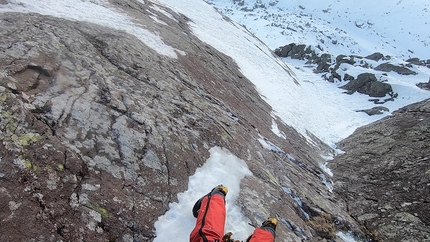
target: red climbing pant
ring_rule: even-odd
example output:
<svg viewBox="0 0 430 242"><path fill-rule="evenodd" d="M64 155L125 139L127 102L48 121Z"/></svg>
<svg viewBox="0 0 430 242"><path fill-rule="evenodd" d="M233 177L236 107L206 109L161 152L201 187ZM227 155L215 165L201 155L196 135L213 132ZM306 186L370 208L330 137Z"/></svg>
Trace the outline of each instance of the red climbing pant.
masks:
<svg viewBox="0 0 430 242"><path fill-rule="evenodd" d="M274 242L274 235L270 232L269 231L262 228L256 228L254 232L249 241L250 242Z"/></svg>
<svg viewBox="0 0 430 242"><path fill-rule="evenodd" d="M208 242L221 241L224 234L224 230L226 215L225 201L223 196L219 194L211 194L213 195L208 195L203 198L199 212L197 218L196 225L190 235L190 242Z"/></svg>
<svg viewBox="0 0 430 242"><path fill-rule="evenodd" d="M225 201L223 196L219 194L209 194L203 198L198 214L195 228L193 230L190 235L190 242L222 242L222 238L224 234L224 230L226 215ZM257 228L254 232L249 241L250 242L274 242L274 235L269 231L262 228Z"/></svg>

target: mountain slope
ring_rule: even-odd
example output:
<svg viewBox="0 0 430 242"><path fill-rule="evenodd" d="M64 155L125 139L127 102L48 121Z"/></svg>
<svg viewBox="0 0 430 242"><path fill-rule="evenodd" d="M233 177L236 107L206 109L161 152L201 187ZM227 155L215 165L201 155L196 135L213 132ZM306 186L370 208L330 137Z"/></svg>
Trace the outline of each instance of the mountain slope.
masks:
<svg viewBox="0 0 430 242"><path fill-rule="evenodd" d="M282 222L278 227L278 240L297 240L335 236L335 228L344 231L347 225L360 234L360 228L342 208L329 199L332 195L323 180L326 176L319 166L324 162L321 153L330 154L332 149L321 143L308 144L308 140L278 119L253 85L233 59L197 38L195 23L172 7L147 2L125 1L60 2L56 1L1 1L1 72L0 164L1 196L1 240L11 241L30 240L153 241L157 234L154 223L169 209L169 205L181 201L177 195L185 191L193 197L202 196L201 192L222 182L231 186L230 202L239 204L240 222L257 224L274 213ZM189 179L211 156L210 150L223 150L218 147L224 148L224 162L233 163L237 158L245 162L252 175L246 176L237 184L237 176L223 175L212 181L201 175L197 183L202 187L188 187ZM271 61L264 65L283 71L283 80L297 86L284 65L267 50L260 51L263 45L215 12L206 3L201 9L211 9L207 14L216 17L218 25L238 30L237 35L251 43L252 58L260 57ZM329 235L318 232L319 225L307 223L309 217L318 218L322 216L334 216L341 222L339 226L329 219L325 224L332 229ZM194 202L190 198L183 206L191 208ZM88 18L91 8L97 18ZM187 241L189 237L182 237L177 240ZM145 35L146 31L157 34ZM250 230L243 227L244 234Z"/></svg>
<svg viewBox="0 0 430 242"><path fill-rule="evenodd" d="M291 43L319 46L326 52L336 55L343 54L347 55L352 54L365 56L375 52L379 52L402 59L408 59L412 57L417 57L423 59L428 59L430 55L430 32L429 28L430 10L430 2L423 0L399 1L373 1L369 0L348 2L336 1L319 1L315 0L303 1L255 0L249 1L215 0L207 0L208 3L212 4L225 14L237 22L244 25L273 49Z"/></svg>
<svg viewBox="0 0 430 242"><path fill-rule="evenodd" d="M232 188L227 199L229 205L229 228L241 239L252 230L246 223L258 224L272 214L281 221L277 229L278 241L338 239L348 233L360 238L372 238L372 234L349 214L345 203L334 194L328 171L323 164L336 153L320 139L331 144L344 133L329 125L335 116L357 113L351 111L331 109L334 115L325 119L327 110L336 101L317 94L308 81L297 78L292 71L263 44L242 27L221 16L203 1L194 2L173 0L153 1L116 0L106 1L31 1L2 0L0 4L1 17L0 60L1 64L0 85L0 178L1 182L0 217L1 240L41 240L142 241L165 240L188 241L187 233L193 222L190 211L194 200L221 182ZM168 227L159 226L164 220L178 225L178 217L183 226L171 233Z"/></svg>
<svg viewBox="0 0 430 242"><path fill-rule="evenodd" d="M313 59L300 61L289 58L282 59L288 66L293 67L296 78L300 83L300 90L295 90L296 87L286 84L279 86L260 84L268 88L259 88L259 92L268 99L269 104L274 108L283 121L292 126L304 135L309 131L328 144L335 148L335 143L348 136L357 128L375 121L406 105L423 100L430 97L430 93L417 87L417 83L427 83L430 77L430 69L424 65L412 65L404 60L416 56L423 58L424 64L430 55L428 44L429 28L425 27L429 18L428 3L424 1L397 2L387 1L372 2L366 1L355 2L352 9L349 2L328 1L233 1L225 0L223 1L207 1L232 20L244 26L273 50L291 43L308 45L317 55L330 54L327 62L328 73L320 73L318 63L313 63ZM360 73L372 73L381 82L389 84L397 97L391 101L383 103L373 102L374 98L357 93L345 96L345 90L337 88L345 85L348 77L357 78ZM385 63L403 67L407 66L418 75L405 76L394 72L374 70L374 67ZM384 56L391 55L390 60L373 61L363 58L377 51L382 52ZM402 32L389 27L394 23L404 29L414 29L420 34L418 38L410 38L411 32ZM369 110L382 107L389 112L371 116L356 111L360 110ZM371 18L373 25L362 28L357 27L356 23L365 16ZM260 80L249 77L259 87ZM380 14L381 9L386 9L390 14ZM415 48L417 53L410 53L407 48ZM270 73L277 79L283 79L278 75ZM396 41L387 46L392 37ZM331 78L335 79L329 84L326 80ZM381 100L392 98L388 95Z"/></svg>

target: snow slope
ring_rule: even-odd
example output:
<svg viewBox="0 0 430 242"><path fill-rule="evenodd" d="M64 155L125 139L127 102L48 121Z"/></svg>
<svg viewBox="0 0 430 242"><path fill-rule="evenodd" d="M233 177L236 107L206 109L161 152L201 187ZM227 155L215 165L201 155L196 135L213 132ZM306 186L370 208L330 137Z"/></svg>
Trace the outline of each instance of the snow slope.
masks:
<svg viewBox="0 0 430 242"><path fill-rule="evenodd" d="M357 94L351 96L342 94L343 90L322 80L320 76L315 75L309 70L302 68L293 73L287 65L274 56L266 45L256 39L250 37L247 30L235 23L226 21L210 7L201 2L197 2L170 0L157 1L185 15L192 20L193 32L202 40L235 59L243 74L255 84L260 94L272 107L274 112L282 121L293 127L307 138L307 131L311 132L328 144L334 147L335 143L351 134L356 128L379 119L389 114L370 117L364 113L355 112L358 110L371 108L376 105L368 101L368 96ZM430 71L421 68L424 72L411 78L405 77L407 82L397 80L404 77L393 76L390 81L395 84L394 91L399 93L399 101L387 104L388 108L393 111L408 104L422 100L430 97L430 93L417 88L414 84L422 80L428 80ZM265 21L265 17L261 17L257 13L249 12L254 17L254 21L241 23L246 23L250 26L258 25ZM228 4L233 1L221 0L215 1L217 5ZM272 34L272 28L260 29L262 33ZM262 38L266 34L261 34L257 36L265 42L270 42L270 38ZM239 11L231 11L231 16L235 16ZM255 1L244 1L251 3Z"/></svg>
<svg viewBox="0 0 430 242"><path fill-rule="evenodd" d="M365 56L378 51L385 54L405 59L412 57L417 57L424 59L430 59L430 2L426 0L383 0L379 1L369 0L352 0L348 1L330 0L293 0L289 1L269 0L245 0L243 5L233 4L233 0L206 0L236 22L244 25L273 49L294 42L323 47L326 52L336 55L341 54L355 54Z"/></svg>
<svg viewBox="0 0 430 242"><path fill-rule="evenodd" d="M324 51L333 55L346 54L354 54L366 56L377 51L396 57L391 61L395 64L404 63L401 58L419 57L423 59L430 59L430 2L423 0L399 1L348 1L330 0L326 1L310 0L281 1L277 0L251 0L243 1L221 0L205 0L234 21L244 26L272 49L292 43L320 46ZM298 97L291 93L298 91L290 82L270 90L265 88L255 76L250 77L262 95L266 97L278 116L285 122L306 136L305 130L310 131L329 145L335 147L335 143L351 134L356 128L377 120L390 114L370 117L363 113L358 113L354 111L372 108L377 105L367 101L370 97L356 93L350 96L343 94L344 90L336 88L346 83L328 83L319 75L313 73L311 68L305 68L305 62L284 58L287 65L295 68L294 72L304 90L299 90L302 95ZM363 72L370 72L392 85L394 92L399 94L399 98L383 105L392 112L404 106L430 97L430 93L416 87L416 83L429 81L430 69L425 67L415 67L416 76L403 76L390 72L387 78L383 77L381 72L348 66L344 66L344 71L351 75L356 76ZM284 88L292 91L287 93Z"/></svg>

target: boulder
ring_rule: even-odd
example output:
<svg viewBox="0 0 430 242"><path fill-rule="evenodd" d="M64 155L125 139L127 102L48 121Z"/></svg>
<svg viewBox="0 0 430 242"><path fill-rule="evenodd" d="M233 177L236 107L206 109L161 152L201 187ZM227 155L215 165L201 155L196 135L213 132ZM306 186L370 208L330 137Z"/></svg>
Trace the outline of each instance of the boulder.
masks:
<svg viewBox="0 0 430 242"><path fill-rule="evenodd" d="M328 77L328 81L333 83L333 81L334 83L336 78L338 81L342 81L342 78L340 74L339 74L334 70L333 69L330 73L330 75Z"/></svg>
<svg viewBox="0 0 430 242"><path fill-rule="evenodd" d="M346 73L345 72L343 79L345 81L351 81L355 79L354 77Z"/></svg>
<svg viewBox="0 0 430 242"><path fill-rule="evenodd" d="M430 92L430 77L428 82L421 82L417 84L416 85L420 88L425 90L429 90Z"/></svg>
<svg viewBox="0 0 430 242"><path fill-rule="evenodd" d="M280 57L284 58L289 56L289 52L291 51L291 46L289 45L284 45L286 46L276 48L274 51L275 54Z"/></svg>
<svg viewBox="0 0 430 242"><path fill-rule="evenodd" d="M387 72L393 71L401 75L416 75L417 73L403 66L397 66L387 62L388 63L385 63L381 64L374 68L374 70L382 71Z"/></svg>
<svg viewBox="0 0 430 242"><path fill-rule="evenodd" d="M354 56L338 55L336 58L336 67L333 69L338 69L341 64L345 63L350 65L354 65L356 63L355 58Z"/></svg>
<svg viewBox="0 0 430 242"><path fill-rule="evenodd" d="M317 66L315 70L313 70L315 74L316 73L321 73L328 72L330 68L331 64L324 61L320 61Z"/></svg>
<svg viewBox="0 0 430 242"><path fill-rule="evenodd" d="M275 49L274 53L280 57L290 57L293 59L298 59L302 60L305 59L305 55L310 53L309 51L304 44L300 44L298 45L294 43L292 43L276 49Z"/></svg>
<svg viewBox="0 0 430 242"><path fill-rule="evenodd" d="M384 97L388 94L393 92L391 85L387 83L379 82L374 74L370 73L362 73L357 76L357 78L350 81L345 85L340 87L341 88L346 89L348 94L352 94L357 91L357 92L368 95L372 97Z"/></svg>
<svg viewBox="0 0 430 242"><path fill-rule="evenodd" d="M384 58L384 55L378 52L376 52L372 54L365 57L367 59L375 61L378 61Z"/></svg>
<svg viewBox="0 0 430 242"><path fill-rule="evenodd" d="M411 58L405 61L411 64L417 65L424 66L426 65L426 61L425 60L421 60L418 58Z"/></svg>
<svg viewBox="0 0 430 242"><path fill-rule="evenodd" d="M370 116L375 115L379 115L384 113L385 112L389 112L389 109L383 106L376 106L378 107L374 107L370 109L359 110L356 112L364 112Z"/></svg>

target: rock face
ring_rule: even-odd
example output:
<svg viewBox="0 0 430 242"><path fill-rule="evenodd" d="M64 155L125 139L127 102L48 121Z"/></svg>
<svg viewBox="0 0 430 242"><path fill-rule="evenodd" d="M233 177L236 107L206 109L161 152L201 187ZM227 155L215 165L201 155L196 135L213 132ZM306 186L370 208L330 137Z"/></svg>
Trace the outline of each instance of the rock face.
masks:
<svg viewBox="0 0 430 242"><path fill-rule="evenodd" d="M338 156L330 163L330 167L334 173L334 189L347 204L348 211L355 219L369 230L379 241L430 241L430 235L430 99L422 102L405 107L398 111L392 116L365 127L360 128L351 136L339 143L339 148L343 150L345 154Z"/></svg>
<svg viewBox="0 0 430 242"><path fill-rule="evenodd" d="M269 105L263 101L250 81L243 76L232 59L214 49L194 36L189 28L187 18L162 6L128 0L109 1L110 6L135 18L135 23L157 33L165 43L175 49L176 57L165 55L149 47L134 36L121 31L85 22L78 22L30 13L2 13L0 17L0 203L0 241L152 241L155 236L154 223L168 208L169 203L177 201L177 194L186 190L189 176L208 159L210 147L216 146L225 147L247 163L254 175L243 179L239 201L245 214L255 225L274 213L281 220L277 230L278 241L318 240L322 238L335 239L337 230L350 231L367 236L330 191L328 176L319 168L324 161L320 156L329 154L333 151L315 138L312 145L294 130L273 117ZM279 148L270 150L261 145L259 138L266 139ZM271 131L272 122L276 122L279 130L286 136L280 138Z"/></svg>

